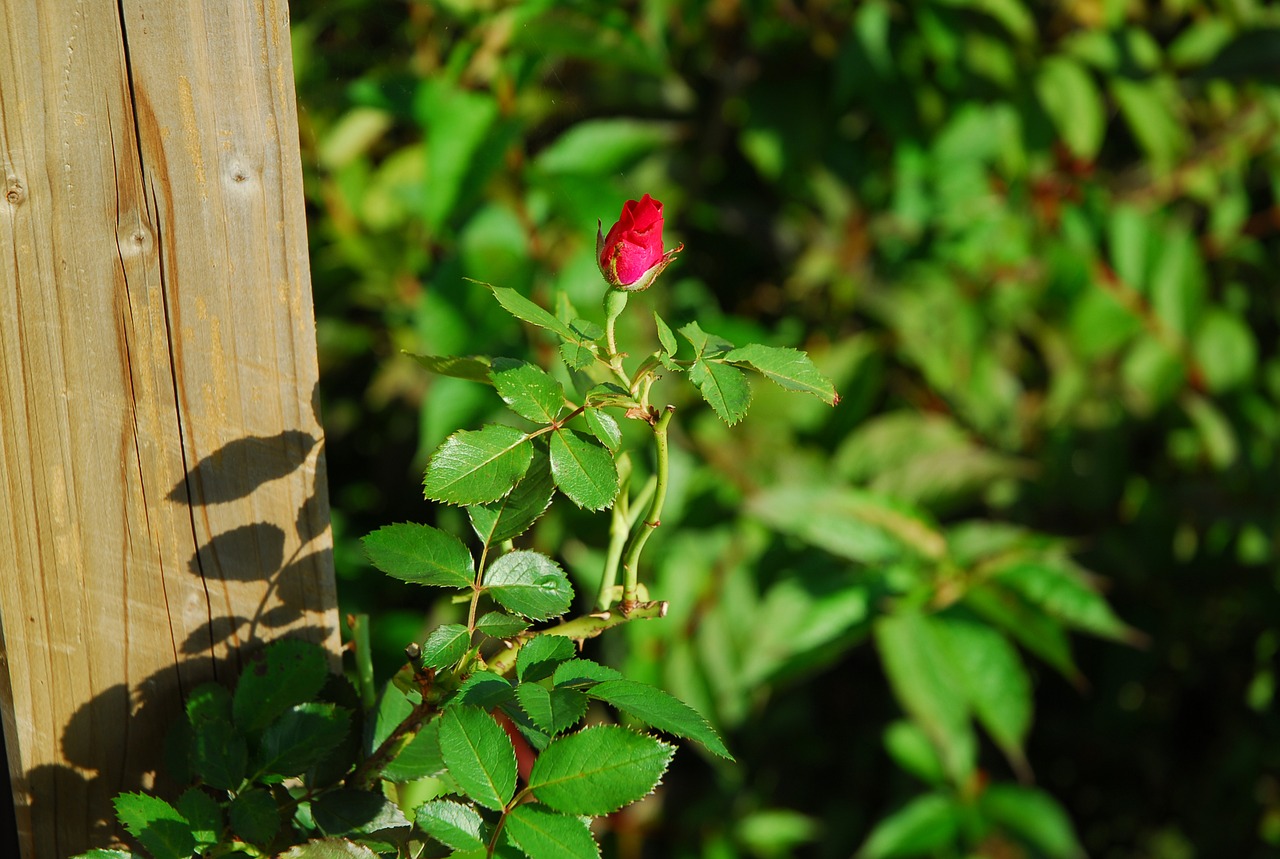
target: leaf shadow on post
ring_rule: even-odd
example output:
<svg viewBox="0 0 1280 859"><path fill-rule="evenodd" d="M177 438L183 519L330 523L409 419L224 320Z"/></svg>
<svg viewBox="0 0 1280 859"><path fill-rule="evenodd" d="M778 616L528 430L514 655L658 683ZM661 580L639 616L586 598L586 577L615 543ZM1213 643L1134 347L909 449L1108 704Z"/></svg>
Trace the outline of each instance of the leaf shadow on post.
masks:
<svg viewBox="0 0 1280 859"><path fill-rule="evenodd" d="M247 660L268 643L264 631L272 631L270 638L296 638L323 645L336 631L328 624L299 624L304 617L334 608L332 583L315 585L332 567L332 549L314 547L329 525L323 446L315 436L302 430L286 430L274 436L247 436L230 442L199 461L167 495L168 501L188 508L194 524L198 508L246 500L267 483L290 476L310 462L315 465L308 493L296 513L275 523L263 521L240 525L212 536L188 559L187 572L213 582L234 583L267 582L267 588L254 610L210 618L175 645L175 661L130 688L118 683L98 693L75 712L61 733L62 763L36 766L26 773L24 787L35 815L88 814L88 834L53 831L56 847L36 840L36 855L69 855L132 841L117 824L111 798L122 792L152 791L173 801L180 791L165 766L165 736L182 712L184 696L201 683L212 680L231 684ZM294 528L297 548L286 558L286 528ZM318 419L318 392L313 390L312 405ZM331 667L337 669L338 657L334 653ZM224 657L215 655L225 643Z"/></svg>

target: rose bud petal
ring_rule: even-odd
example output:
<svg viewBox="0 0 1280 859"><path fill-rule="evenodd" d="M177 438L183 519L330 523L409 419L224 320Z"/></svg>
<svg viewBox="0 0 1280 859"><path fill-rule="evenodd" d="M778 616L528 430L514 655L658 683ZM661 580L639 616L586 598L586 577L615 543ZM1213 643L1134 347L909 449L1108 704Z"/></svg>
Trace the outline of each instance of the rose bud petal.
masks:
<svg viewBox="0 0 1280 859"><path fill-rule="evenodd" d="M639 201L630 200L625 203L619 218L606 235L598 227L597 242L597 262L603 276L610 286L629 291L638 291L648 288L656 277L674 258L684 245L664 253L662 234L663 223L662 204L646 194Z"/></svg>

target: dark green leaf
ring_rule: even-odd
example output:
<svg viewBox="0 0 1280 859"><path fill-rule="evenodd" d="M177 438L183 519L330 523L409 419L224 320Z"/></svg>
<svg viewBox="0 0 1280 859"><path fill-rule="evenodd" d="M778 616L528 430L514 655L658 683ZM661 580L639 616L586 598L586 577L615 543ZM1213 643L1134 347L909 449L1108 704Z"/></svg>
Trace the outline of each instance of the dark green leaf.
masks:
<svg viewBox="0 0 1280 859"><path fill-rule="evenodd" d="M208 682L196 687L186 699L185 710L189 723L197 728L204 722L230 722L232 718L232 695L227 688L217 682Z"/></svg>
<svg viewBox="0 0 1280 859"><path fill-rule="evenodd" d="M722 357L725 361L747 365L784 389L812 394L829 405L834 405L838 399L833 383L817 369L807 354L797 349L750 344L733 350Z"/></svg>
<svg viewBox="0 0 1280 859"><path fill-rule="evenodd" d="M614 669L586 659L572 659L557 666L553 676L553 684L557 687L572 687L579 688L590 687L596 683L611 680L622 679L622 674Z"/></svg>
<svg viewBox="0 0 1280 859"><path fill-rule="evenodd" d="M745 416L751 402L751 390L743 372L735 367L720 361L706 361L698 360L689 368L689 378L698 388L703 397L721 419L731 426L737 423Z"/></svg>
<svg viewBox="0 0 1280 859"><path fill-rule="evenodd" d="M964 597L964 604L985 620L1001 628L1025 648L1058 670L1067 679L1077 683L1081 682L1081 675L1073 660L1069 641L1062 626L1038 608L1002 587L989 583L969 588Z"/></svg>
<svg viewBox="0 0 1280 859"><path fill-rule="evenodd" d="M575 724L585 715L588 702L586 695L577 690L569 688L558 688L549 690L533 682L527 682L519 685L516 690L516 696L522 708L536 726L549 735L559 734Z"/></svg>
<svg viewBox="0 0 1280 859"><path fill-rule="evenodd" d="M552 634L534 636L522 646L517 656L516 670L518 679L524 682L536 681L552 675L558 665L576 656L576 648L570 639Z"/></svg>
<svg viewBox="0 0 1280 859"><path fill-rule="evenodd" d="M315 702L294 706L263 731L256 767L259 779L269 782L279 781L288 776L298 775L319 762L342 742L350 729L350 711L335 705Z"/></svg>
<svg viewBox="0 0 1280 859"><path fill-rule="evenodd" d="M424 524L401 523L385 526L365 536L362 541L365 553L376 568L393 577L407 582L451 588L467 588L473 584L475 573L473 559L464 544L451 534Z"/></svg>
<svg viewBox="0 0 1280 859"><path fill-rule="evenodd" d="M599 859L600 850L591 833L588 824L580 818L563 815L542 808L535 804L525 804L516 807L505 819L505 831L515 845L525 852L530 859Z"/></svg>
<svg viewBox="0 0 1280 859"><path fill-rule="evenodd" d="M590 344L578 342L562 342L560 346L560 353L566 365L572 370L580 370L586 367L596 360L597 353Z"/></svg>
<svg viewBox="0 0 1280 859"><path fill-rule="evenodd" d="M232 831L243 840L258 845L264 845L272 839L279 829L280 815L275 799L269 791L259 788L254 788L237 794L229 806L229 818Z"/></svg>
<svg viewBox="0 0 1280 859"><path fill-rule="evenodd" d="M893 859L933 854L953 844L957 836L961 821L961 811L952 798L938 794L927 794L916 798L877 824L857 854L857 859Z"/></svg>
<svg viewBox="0 0 1280 859"><path fill-rule="evenodd" d="M293 706L312 700L324 685L328 675L327 657L323 649L312 643L294 639L280 639L268 645L251 659L241 675L233 697L233 712L236 725L247 732L259 731Z"/></svg>
<svg viewBox="0 0 1280 859"><path fill-rule="evenodd" d="M518 550L502 555L490 565L484 576L484 587L493 599L511 611L534 620L545 620L562 614L569 609L572 598L572 591L566 574L552 559L537 552Z"/></svg>
<svg viewBox="0 0 1280 859"><path fill-rule="evenodd" d="M433 454L424 475L424 492L427 499L460 505L484 504L495 501L507 494L523 476L530 465L533 447L525 433L508 426L490 425L476 431L459 431L450 436Z"/></svg>
<svg viewBox="0 0 1280 859"><path fill-rule="evenodd" d="M559 383L541 368L525 362L499 358L494 364L491 379L499 395L517 414L531 421L541 424L551 424L563 412L565 405L565 392Z"/></svg>
<svg viewBox="0 0 1280 859"><path fill-rule="evenodd" d="M638 734L617 726L595 726L555 740L538 757L530 774L529 785L538 800L553 809L569 814L599 815L611 813L649 794L662 777L674 752L674 747L647 735Z"/></svg>
<svg viewBox="0 0 1280 859"><path fill-rule="evenodd" d="M620 447L622 439L620 427L613 416L597 408L589 408L582 414L593 435L610 451L616 454Z"/></svg>
<svg viewBox="0 0 1280 859"><path fill-rule="evenodd" d="M528 629L530 625L526 620L498 611L493 611L483 615L476 621L476 630L493 638L505 639L511 638Z"/></svg>
<svg viewBox="0 0 1280 859"><path fill-rule="evenodd" d="M507 734L486 711L467 705L449 707L440 718L440 749L450 774L470 799L488 808L500 811L513 796L516 776L516 760L514 750Z"/></svg>
<svg viewBox="0 0 1280 859"><path fill-rule="evenodd" d="M469 705L489 710L508 702L513 698L514 686L504 677L490 672L480 671L473 674L463 682L451 700L450 705Z"/></svg>
<svg viewBox="0 0 1280 859"><path fill-rule="evenodd" d="M471 357L435 356L415 355L414 358L428 370L437 374L487 384L492 384L490 377L491 359L483 356Z"/></svg>
<svg viewBox="0 0 1280 859"><path fill-rule="evenodd" d="M216 800L200 788L189 788L180 796L176 806L189 823L191 833L198 847L212 845L218 841L224 826L222 809Z"/></svg>
<svg viewBox="0 0 1280 859"><path fill-rule="evenodd" d="M552 433L549 445L551 471L556 484L567 497L580 507L591 510L600 510L610 505L617 493L619 478L615 462L610 452L573 430L562 428Z"/></svg>
<svg viewBox="0 0 1280 859"><path fill-rule="evenodd" d="M565 323L550 313L512 289L485 284L490 288L501 305L515 317L538 327L551 331L567 341L577 342L582 339Z"/></svg>
<svg viewBox="0 0 1280 859"><path fill-rule="evenodd" d="M572 124L558 137L538 153L534 165L539 172L583 174L601 177L620 174L643 156L676 139L678 133L676 124L628 118L585 119Z"/></svg>
<svg viewBox="0 0 1280 859"><path fill-rule="evenodd" d="M408 833L397 833L393 830L408 830L410 823L399 808L381 793L348 789L340 789L325 794L311 803L312 815L317 826L324 834L332 836L371 836L396 840Z"/></svg>
<svg viewBox="0 0 1280 859"><path fill-rule="evenodd" d="M446 846L455 850L477 850L486 847L482 834L484 823L478 812L471 806L448 800L434 800L422 804L416 809L415 818L418 828Z"/></svg>
<svg viewBox="0 0 1280 859"><path fill-rule="evenodd" d="M470 645L471 635L467 628L460 624L444 624L432 630L422 647L421 664L425 667L441 670L453 665L462 659Z"/></svg>
<svg viewBox="0 0 1280 859"><path fill-rule="evenodd" d="M734 760L716 732L702 715L686 704L662 690L635 681L621 679L602 682L587 690L590 696L608 703L654 728L699 742L715 755Z"/></svg>
<svg viewBox="0 0 1280 859"><path fill-rule="evenodd" d="M141 793L123 793L116 796L113 802L117 817L126 830L131 834L157 859L189 859L196 846L189 823L178 810L162 799Z"/></svg>
<svg viewBox="0 0 1280 859"><path fill-rule="evenodd" d="M195 774L211 787L227 790L237 789L245 775L248 758L248 748L246 740L229 721L214 719L201 719L198 725L192 728L190 764Z"/></svg>
<svg viewBox="0 0 1280 859"><path fill-rule="evenodd" d="M486 545L494 545L523 534L548 508L554 494L555 484L551 475L549 457L540 449L535 447L528 470L511 491L501 499L487 504L467 507L473 527L480 538Z"/></svg>

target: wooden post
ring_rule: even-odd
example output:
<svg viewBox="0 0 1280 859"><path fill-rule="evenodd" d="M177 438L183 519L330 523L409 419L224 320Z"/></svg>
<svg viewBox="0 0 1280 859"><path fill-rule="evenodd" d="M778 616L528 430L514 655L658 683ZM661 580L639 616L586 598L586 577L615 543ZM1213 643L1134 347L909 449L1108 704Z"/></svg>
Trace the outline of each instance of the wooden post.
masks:
<svg viewBox="0 0 1280 859"><path fill-rule="evenodd" d="M316 409L317 370L288 24L285 0L0 0L0 529L0 707L24 857L64 857L117 837L109 799L119 791L149 788L161 767L164 731L178 713L181 695L201 681L232 678L249 647L284 634L301 635L337 650L337 625L321 435Z"/></svg>

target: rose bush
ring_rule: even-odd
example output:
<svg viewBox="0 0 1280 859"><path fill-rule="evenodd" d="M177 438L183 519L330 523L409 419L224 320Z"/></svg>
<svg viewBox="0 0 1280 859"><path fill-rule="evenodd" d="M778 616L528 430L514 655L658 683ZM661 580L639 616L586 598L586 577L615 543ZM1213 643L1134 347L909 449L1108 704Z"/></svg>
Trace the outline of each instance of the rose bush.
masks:
<svg viewBox="0 0 1280 859"><path fill-rule="evenodd" d="M683 248L683 243L665 254L663 248L663 204L646 194L638 201L629 199L624 205L618 221L613 225L606 236L600 227L597 236L597 261L603 276L610 286L630 291L640 291L648 288L656 278Z"/></svg>

